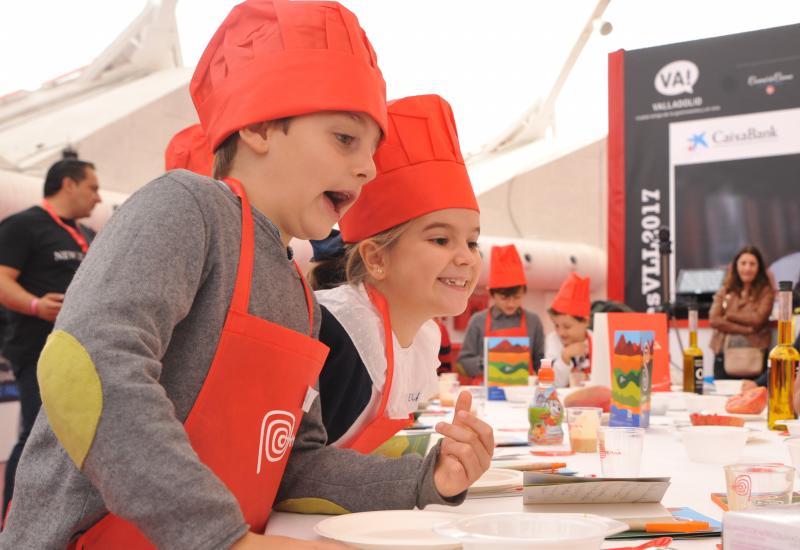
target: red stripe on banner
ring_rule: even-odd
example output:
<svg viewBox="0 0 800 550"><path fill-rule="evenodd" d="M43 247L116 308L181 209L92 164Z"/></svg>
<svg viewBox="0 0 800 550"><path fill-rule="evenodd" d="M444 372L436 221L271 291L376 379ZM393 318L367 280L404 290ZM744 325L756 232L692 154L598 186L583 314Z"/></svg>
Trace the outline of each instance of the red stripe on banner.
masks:
<svg viewBox="0 0 800 550"><path fill-rule="evenodd" d="M624 98L624 49L609 54L608 85L609 118L608 149L608 250L607 277L607 291L609 300L625 301L625 144L624 135L625 121Z"/></svg>

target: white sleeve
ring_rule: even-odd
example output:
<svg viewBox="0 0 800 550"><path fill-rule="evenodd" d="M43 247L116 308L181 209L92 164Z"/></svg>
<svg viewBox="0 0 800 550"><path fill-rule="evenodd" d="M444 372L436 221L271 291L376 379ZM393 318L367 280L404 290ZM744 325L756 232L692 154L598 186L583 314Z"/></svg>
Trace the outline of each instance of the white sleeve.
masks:
<svg viewBox="0 0 800 550"><path fill-rule="evenodd" d="M426 383L422 390L425 400L430 399L437 395L439 391L438 382L438 376L435 371L441 364L438 357L439 351L441 347L441 331L434 321L428 321L421 327L420 332L423 337L425 342L426 356L430 357L432 368L432 376L426 378Z"/></svg>
<svg viewBox="0 0 800 550"><path fill-rule="evenodd" d="M569 384L569 375L572 369L572 365L564 363L561 354L563 346L556 332L554 331L547 335L545 343L545 357L551 359L555 377L555 383L556 387L567 387Z"/></svg>

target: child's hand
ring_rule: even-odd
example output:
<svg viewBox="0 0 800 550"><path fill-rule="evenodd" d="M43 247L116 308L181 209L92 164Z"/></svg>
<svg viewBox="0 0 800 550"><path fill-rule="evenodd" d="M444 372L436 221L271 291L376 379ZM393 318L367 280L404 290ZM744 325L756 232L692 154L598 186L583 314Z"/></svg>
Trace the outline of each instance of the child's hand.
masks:
<svg viewBox="0 0 800 550"><path fill-rule="evenodd" d="M345 550L352 547L330 542L298 540L280 536L266 536L248 532L231 547L230 550Z"/></svg>
<svg viewBox="0 0 800 550"><path fill-rule="evenodd" d="M584 341L572 343L564 347L562 351L562 360L567 364L575 357L579 358L586 355L586 345Z"/></svg>
<svg viewBox="0 0 800 550"><path fill-rule="evenodd" d="M444 437L434 472L434 483L439 494L446 498L454 496L464 491L476 481L490 466L494 448L493 430L489 425L470 413L472 396L467 390L459 394L455 409L454 420L452 424L441 422L435 428Z"/></svg>

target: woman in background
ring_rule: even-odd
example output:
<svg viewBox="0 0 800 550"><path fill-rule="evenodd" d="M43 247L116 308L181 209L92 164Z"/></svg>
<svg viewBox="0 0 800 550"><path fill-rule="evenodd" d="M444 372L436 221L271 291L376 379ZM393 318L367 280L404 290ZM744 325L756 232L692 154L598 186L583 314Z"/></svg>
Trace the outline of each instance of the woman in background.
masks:
<svg viewBox="0 0 800 550"><path fill-rule="evenodd" d="M738 378L755 379L765 371L766 359L771 341L769 322L774 300L774 290L766 269L761 252L755 246L749 245L742 248L734 258L722 287L715 295L709 315L710 324L714 331L711 342L711 348L715 354L714 369L714 379L725 379Z"/></svg>

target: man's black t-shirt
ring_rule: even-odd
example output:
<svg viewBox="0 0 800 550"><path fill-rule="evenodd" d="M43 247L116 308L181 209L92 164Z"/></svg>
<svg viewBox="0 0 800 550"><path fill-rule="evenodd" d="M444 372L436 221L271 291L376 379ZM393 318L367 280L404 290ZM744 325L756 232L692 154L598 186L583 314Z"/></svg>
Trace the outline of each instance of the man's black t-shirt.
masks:
<svg viewBox="0 0 800 550"><path fill-rule="evenodd" d="M42 207L35 206L11 216L0 222L0 265L11 267L20 271L17 282L30 293L40 296L50 292L65 293L84 256L79 246L66 230L58 225ZM53 324L33 316L10 312L10 325L8 338L3 348L3 353L12 363L16 369L29 364L35 364ZM80 230L90 243L94 235L91 230L81 225ZM75 227L75 221L62 219L67 224Z"/></svg>

